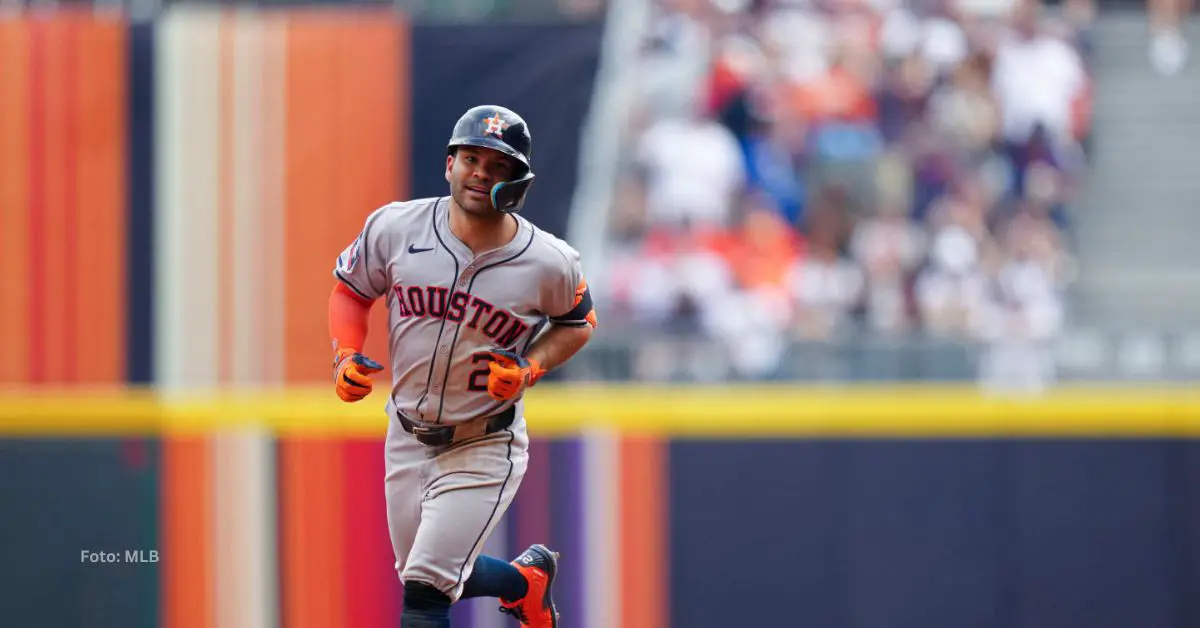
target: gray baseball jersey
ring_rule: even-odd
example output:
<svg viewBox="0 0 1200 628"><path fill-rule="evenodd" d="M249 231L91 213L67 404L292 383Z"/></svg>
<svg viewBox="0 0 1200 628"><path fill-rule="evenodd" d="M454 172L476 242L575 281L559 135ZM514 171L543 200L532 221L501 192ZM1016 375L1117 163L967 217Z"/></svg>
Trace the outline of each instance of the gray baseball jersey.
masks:
<svg viewBox="0 0 1200 628"><path fill-rule="evenodd" d="M389 425L385 447L385 488L389 528L399 579L429 583L457 601L483 545L511 503L527 469L528 441L521 397L497 403L487 393L488 366L481 353L498 346L524 353L544 325L551 323L576 326L589 324L576 295L586 287L576 250L515 214L519 227L516 237L505 247L477 256L449 230L449 198L392 203L371 213L358 237L338 258L334 275L361 296L371 299L385 297L389 312L389 339L393 382L388 404ZM397 412L422 423L458 424L499 413L515 403L514 423L507 429L447 447L426 447L399 426Z"/></svg>
<svg viewBox="0 0 1200 628"><path fill-rule="evenodd" d="M389 336L393 382L388 412L400 411L412 420L428 423L456 423L499 412L515 401L497 402L487 394L488 362L479 353L498 346L524 352L546 323L585 325L587 321L558 319L574 310L577 290L584 282L578 253L567 244L516 215L518 234L507 246L477 256L449 230L449 197L392 203L371 213L357 239L339 256L334 275L366 299L385 297L389 310Z"/></svg>

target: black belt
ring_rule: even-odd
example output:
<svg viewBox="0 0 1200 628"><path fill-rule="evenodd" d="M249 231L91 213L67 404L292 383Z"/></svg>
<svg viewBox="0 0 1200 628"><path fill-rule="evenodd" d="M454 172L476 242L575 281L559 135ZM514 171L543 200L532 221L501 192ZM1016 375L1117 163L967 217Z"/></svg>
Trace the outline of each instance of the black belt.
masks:
<svg viewBox="0 0 1200 628"><path fill-rule="evenodd" d="M448 446L456 441L456 433L461 425L442 425L438 424L430 425L415 422L407 418L401 413L397 411L397 416L401 425L405 431L413 434L417 441L428 446ZM515 419L515 406L510 406L509 408L487 419L485 430L483 434L491 434L505 429L512 425Z"/></svg>

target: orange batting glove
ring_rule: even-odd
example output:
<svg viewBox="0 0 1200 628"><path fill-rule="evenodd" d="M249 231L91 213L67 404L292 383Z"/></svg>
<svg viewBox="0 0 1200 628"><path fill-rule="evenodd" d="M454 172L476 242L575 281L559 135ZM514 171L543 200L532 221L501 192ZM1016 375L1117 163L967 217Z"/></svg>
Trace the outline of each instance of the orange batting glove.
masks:
<svg viewBox="0 0 1200 628"><path fill-rule="evenodd" d="M383 370L383 366L363 355L353 348L346 347L339 350L335 358L334 371L335 388L338 395L345 402L356 402L366 397L372 391L373 385L370 375Z"/></svg>
<svg viewBox="0 0 1200 628"><path fill-rule="evenodd" d="M511 399L527 387L533 386L536 382L545 372L541 367L537 360L524 357L510 350L500 349L494 349L486 353L491 360L489 367L490 372L487 387L489 395L496 400L502 401Z"/></svg>

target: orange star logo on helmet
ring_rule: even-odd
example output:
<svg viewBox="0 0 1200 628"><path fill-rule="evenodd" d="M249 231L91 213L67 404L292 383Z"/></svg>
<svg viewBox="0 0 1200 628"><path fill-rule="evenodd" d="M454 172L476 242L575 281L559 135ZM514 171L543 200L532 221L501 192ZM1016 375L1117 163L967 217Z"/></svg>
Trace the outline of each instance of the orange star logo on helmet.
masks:
<svg viewBox="0 0 1200 628"><path fill-rule="evenodd" d="M503 120L499 112L497 111L490 117L483 119L487 126L484 134L500 136L501 134L509 125L508 121Z"/></svg>

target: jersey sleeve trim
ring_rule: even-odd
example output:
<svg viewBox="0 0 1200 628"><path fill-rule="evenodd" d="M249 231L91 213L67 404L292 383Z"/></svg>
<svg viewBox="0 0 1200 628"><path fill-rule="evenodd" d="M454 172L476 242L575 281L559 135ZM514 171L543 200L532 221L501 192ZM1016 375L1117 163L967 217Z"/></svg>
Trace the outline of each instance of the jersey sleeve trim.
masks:
<svg viewBox="0 0 1200 628"><path fill-rule="evenodd" d="M363 299L367 301L374 301L377 297L373 297L366 294L351 282L348 277L344 276L339 270L335 270L334 275L338 280L349 288L355 293Z"/></svg>
<svg viewBox="0 0 1200 628"><path fill-rule="evenodd" d="M591 323L587 320L569 320L551 319L551 324L557 327L574 327L580 328L589 326Z"/></svg>

